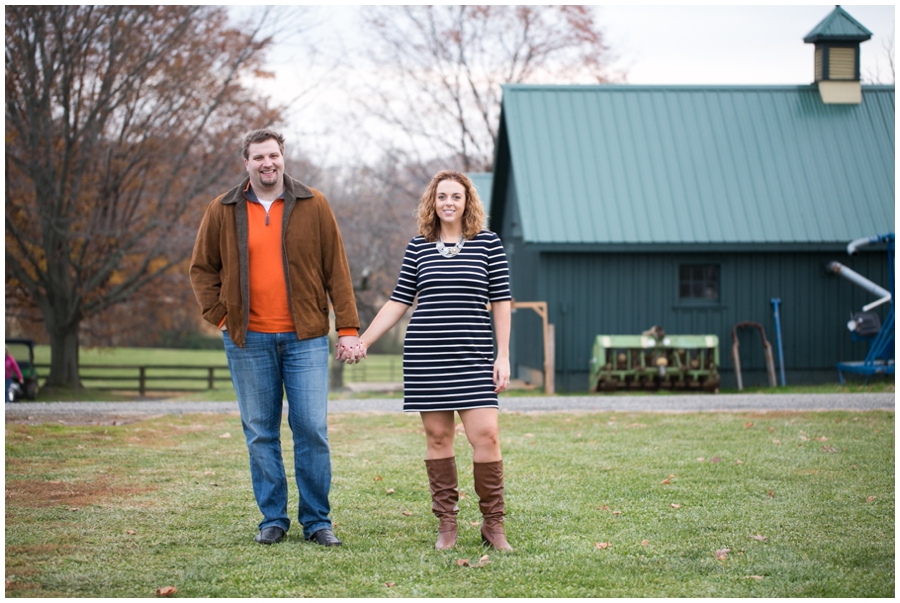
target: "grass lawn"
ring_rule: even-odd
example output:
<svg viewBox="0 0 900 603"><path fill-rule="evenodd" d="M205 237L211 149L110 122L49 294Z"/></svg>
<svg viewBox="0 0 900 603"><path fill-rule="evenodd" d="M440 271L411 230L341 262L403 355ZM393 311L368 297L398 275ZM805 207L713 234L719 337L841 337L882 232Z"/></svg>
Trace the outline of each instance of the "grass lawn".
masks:
<svg viewBox="0 0 900 603"><path fill-rule="evenodd" d="M176 586L178 596L205 597L894 597L895 543L894 412L873 412L664 414L660 413L501 413L501 436L507 476L507 531L514 553L485 552L479 542L469 447L461 439L457 448L461 477L460 545L453 551L433 551L437 522L432 515L424 466L424 438L418 416L402 414L342 414L329 416L333 461L332 514L343 548L326 550L303 541L297 525L280 545L265 547L253 543L259 517L250 488L246 451L237 415L170 416L120 426L6 425L6 595L29 597L150 597L161 587ZM296 505L296 488L290 484L290 505Z"/></svg>

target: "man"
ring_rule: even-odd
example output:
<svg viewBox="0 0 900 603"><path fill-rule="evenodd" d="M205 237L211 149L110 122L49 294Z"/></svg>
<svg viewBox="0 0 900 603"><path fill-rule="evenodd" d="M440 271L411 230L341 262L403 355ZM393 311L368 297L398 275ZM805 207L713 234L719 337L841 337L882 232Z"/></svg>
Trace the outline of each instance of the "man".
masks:
<svg viewBox="0 0 900 603"><path fill-rule="evenodd" d="M295 476L299 493L298 517L305 538L324 546L341 546L331 527L329 498L331 471L326 421L329 341L328 297L333 305L338 336L338 360L357 346L359 324L349 269L337 224L324 195L284 174L284 137L270 130L256 130L245 137L241 151L248 177L239 185L214 200L207 209L199 228L190 266L191 283L205 320L221 327L249 453L253 490L263 518L255 541L266 545L280 542L291 525L287 512L287 481L282 456L280 432L284 392L288 402L288 420L293 436Z"/></svg>

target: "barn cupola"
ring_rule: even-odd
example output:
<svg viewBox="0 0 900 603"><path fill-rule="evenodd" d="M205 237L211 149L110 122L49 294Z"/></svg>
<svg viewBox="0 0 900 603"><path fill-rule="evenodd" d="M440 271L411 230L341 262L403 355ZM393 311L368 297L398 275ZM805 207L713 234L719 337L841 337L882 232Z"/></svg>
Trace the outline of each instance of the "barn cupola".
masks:
<svg viewBox="0 0 900 603"><path fill-rule="evenodd" d="M860 65L860 44L872 38L872 33L863 26L838 5L834 10L809 33L804 38L804 42L815 44L815 80L823 102L827 104L861 104Z"/></svg>

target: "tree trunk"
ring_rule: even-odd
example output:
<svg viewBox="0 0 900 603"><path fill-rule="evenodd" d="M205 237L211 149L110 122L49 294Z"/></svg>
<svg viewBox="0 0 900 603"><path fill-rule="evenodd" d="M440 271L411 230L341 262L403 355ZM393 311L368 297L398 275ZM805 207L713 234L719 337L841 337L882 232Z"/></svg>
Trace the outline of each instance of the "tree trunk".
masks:
<svg viewBox="0 0 900 603"><path fill-rule="evenodd" d="M79 323L56 327L46 326L50 337L51 353L51 365L50 374L44 386L62 386L77 389L82 388L79 376L79 348L78 339Z"/></svg>
<svg viewBox="0 0 900 603"><path fill-rule="evenodd" d="M329 390L336 391L343 389L344 385L344 369L346 363L334 360L329 369Z"/></svg>

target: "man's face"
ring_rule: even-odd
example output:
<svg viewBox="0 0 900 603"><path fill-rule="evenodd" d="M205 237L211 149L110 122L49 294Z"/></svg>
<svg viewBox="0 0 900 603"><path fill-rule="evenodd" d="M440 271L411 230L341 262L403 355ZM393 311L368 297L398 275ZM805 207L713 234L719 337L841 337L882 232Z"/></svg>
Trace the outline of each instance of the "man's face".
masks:
<svg viewBox="0 0 900 603"><path fill-rule="evenodd" d="M248 148L248 159L243 160L253 188L257 192L270 191L276 191L281 186L284 169L284 159L276 139L269 139L263 142L250 144Z"/></svg>

